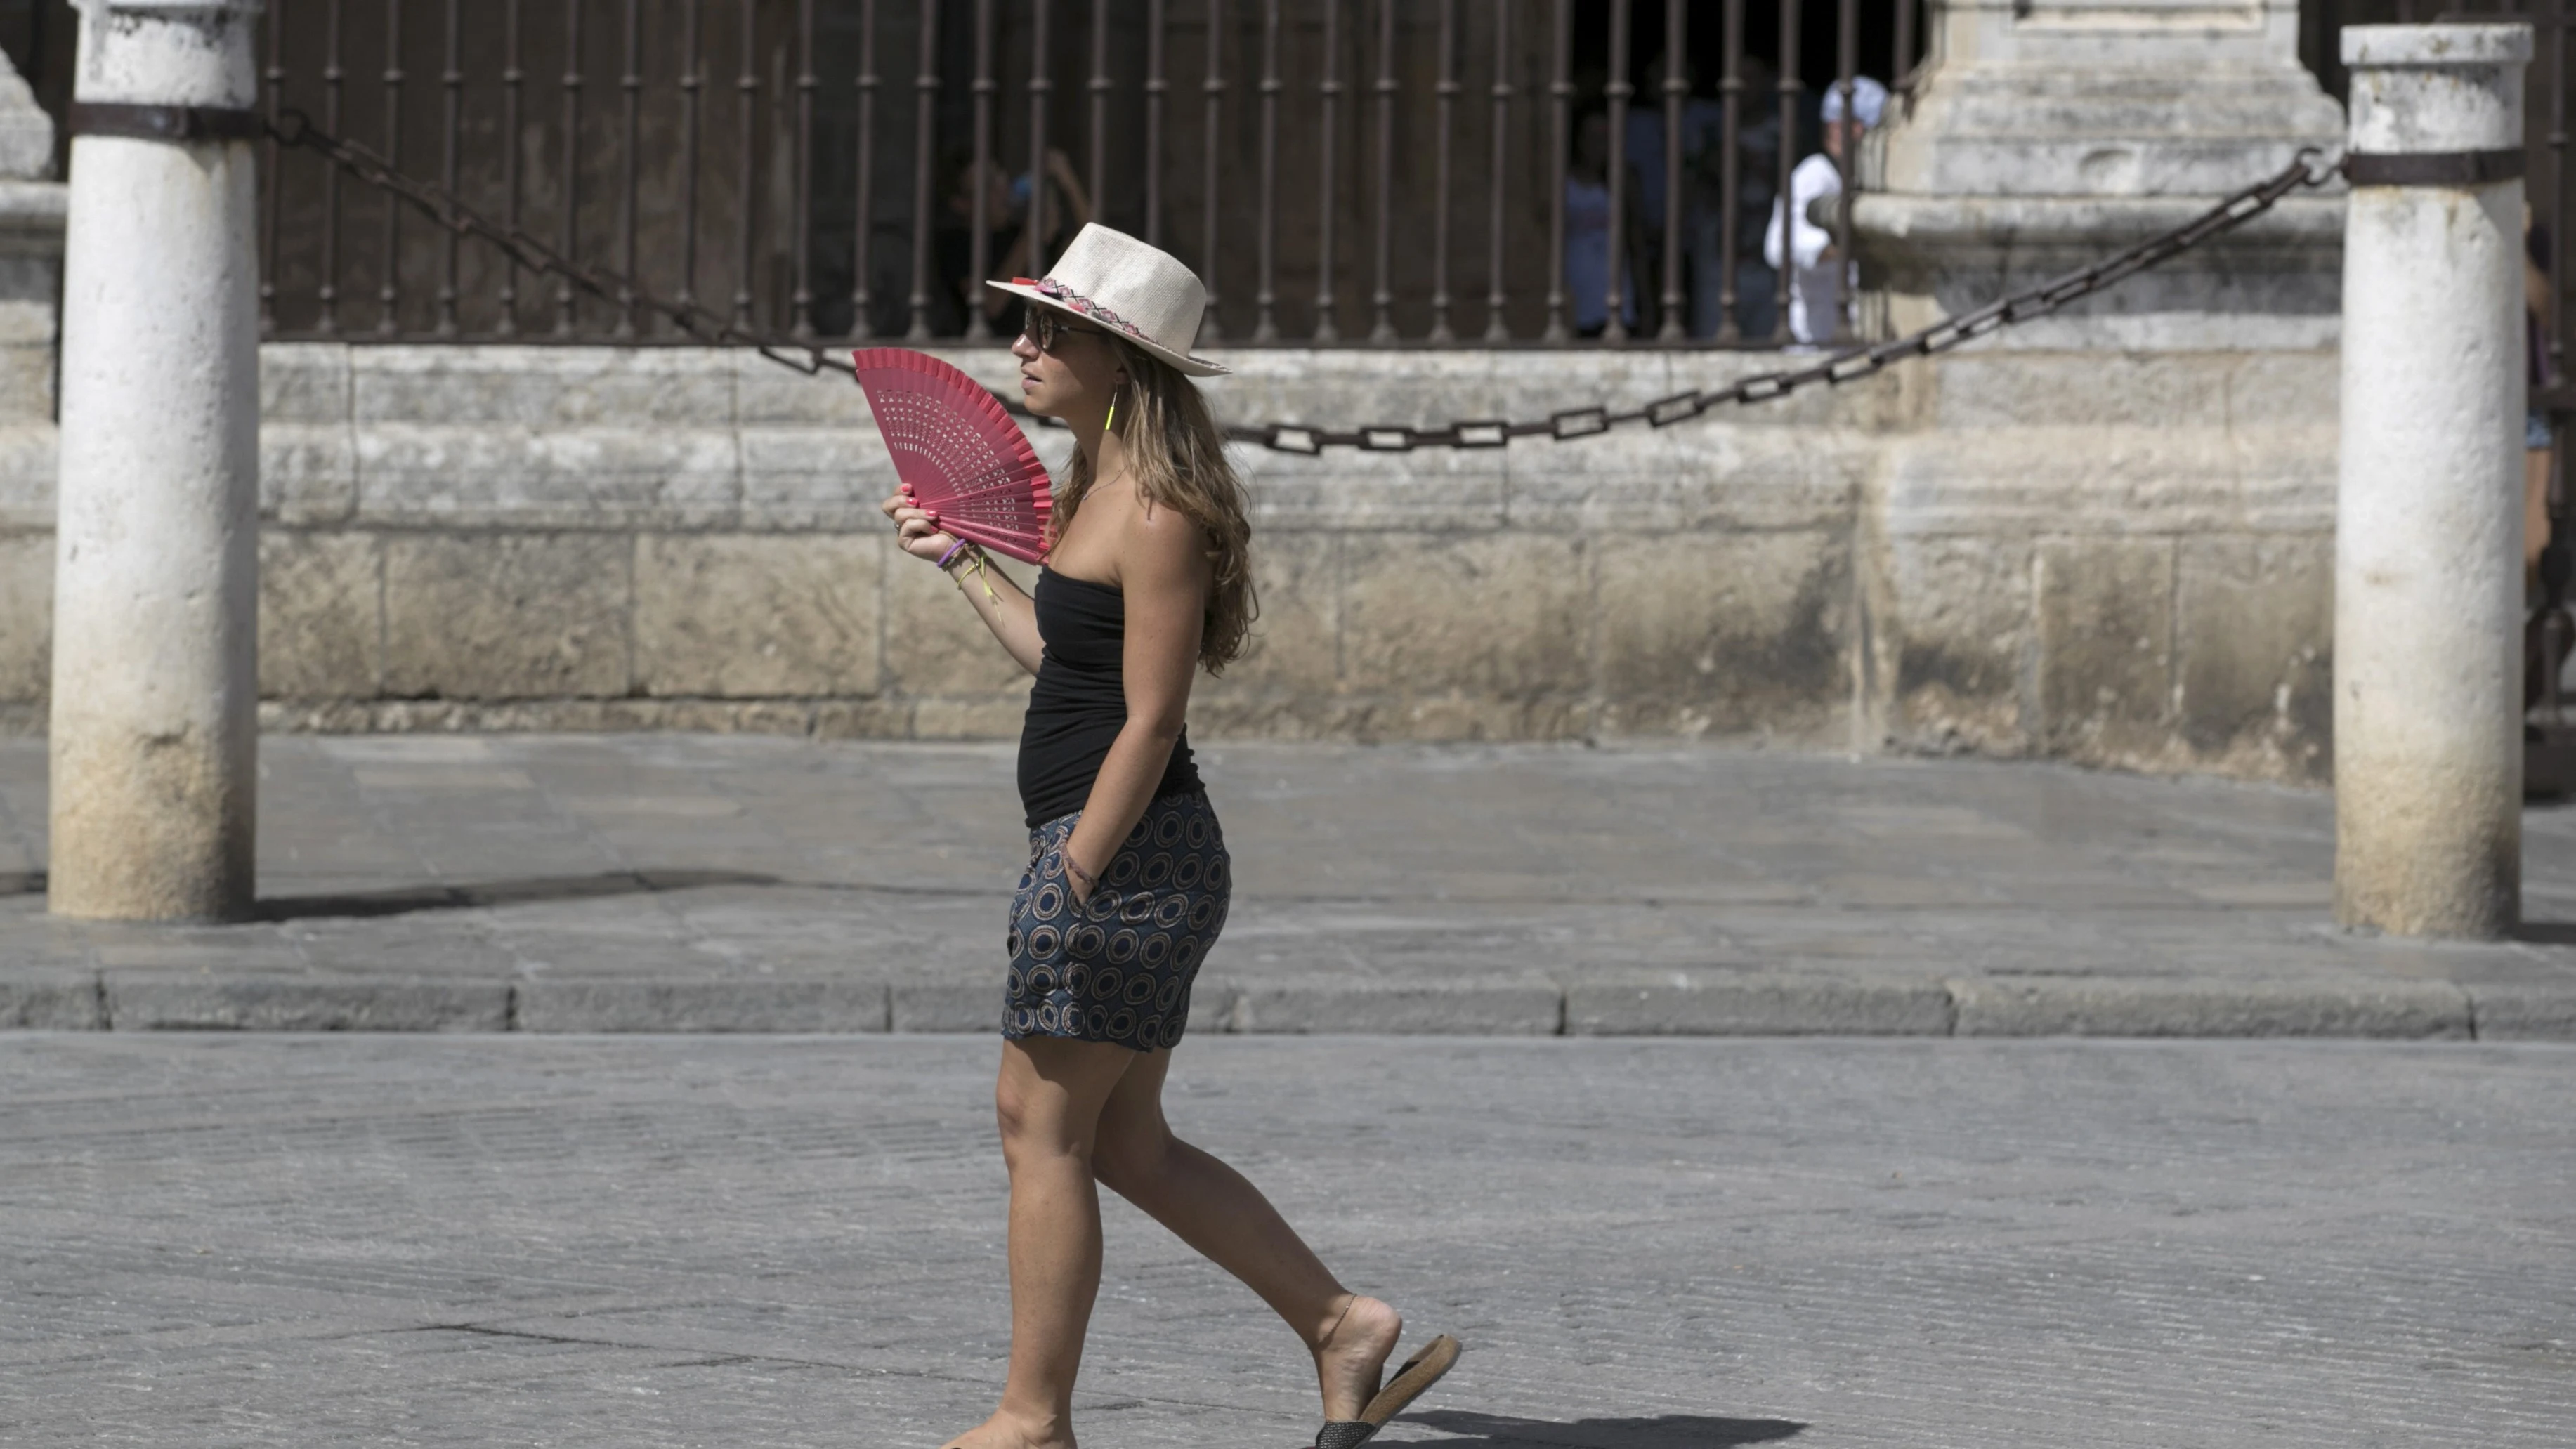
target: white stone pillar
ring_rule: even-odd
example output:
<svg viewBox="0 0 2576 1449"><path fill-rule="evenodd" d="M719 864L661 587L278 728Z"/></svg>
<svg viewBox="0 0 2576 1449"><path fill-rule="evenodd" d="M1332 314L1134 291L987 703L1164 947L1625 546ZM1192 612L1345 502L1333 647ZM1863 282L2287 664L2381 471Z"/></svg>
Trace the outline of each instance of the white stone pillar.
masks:
<svg viewBox="0 0 2576 1449"><path fill-rule="evenodd" d="M253 899L256 746L257 342L254 143L240 139L166 140L83 134L72 142L64 279L55 632L52 660L50 910L64 916L142 920L221 918L245 914ZM242 109L256 101L253 36L260 0L82 0L75 101Z"/></svg>
<svg viewBox="0 0 2576 1449"><path fill-rule="evenodd" d="M2334 782L2337 808L2336 911L2341 924L2411 935L2496 937L2518 921L2521 769L2520 685L2522 485L2525 376L2522 275L2524 186L2517 167L2511 179L2472 184L2357 184L2351 188L2345 241L2334 645ZM2523 72L2533 50L2527 25L2353 26L2342 31L2342 55L2351 72L2349 147L2354 154L2516 152L2523 146Z"/></svg>

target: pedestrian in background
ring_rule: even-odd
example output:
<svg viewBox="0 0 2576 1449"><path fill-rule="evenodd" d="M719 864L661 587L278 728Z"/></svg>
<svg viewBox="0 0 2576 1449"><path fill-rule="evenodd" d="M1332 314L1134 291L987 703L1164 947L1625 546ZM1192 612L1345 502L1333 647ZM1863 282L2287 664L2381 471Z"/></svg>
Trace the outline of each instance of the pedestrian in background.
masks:
<svg viewBox="0 0 2576 1449"><path fill-rule="evenodd" d="M1844 88L1838 83L1826 91L1821 110L1824 150L1801 160L1793 172L1785 207L1776 200L1764 240L1763 254L1769 266L1791 268L1789 332L1797 343L1818 346L1849 334L1844 302L1853 281L1850 258L1843 256L1833 234L1808 219L1811 202L1843 193L1845 172L1860 132L1879 124L1889 92L1879 81L1862 75L1852 82L1847 113Z"/></svg>
<svg viewBox="0 0 2576 1449"><path fill-rule="evenodd" d="M1625 154L1637 219L1628 249L1632 274L1646 279L1646 296L1640 308L1643 329L1652 333L1663 325L1661 289L1665 272L1664 246L1667 222L1667 114L1660 95L1667 62L1660 53L1646 67L1648 96L1628 111ZM1687 88L1680 114L1684 223L1681 236L1686 294L1683 322L1688 329L1695 315L1686 290L1698 284L1693 164L1722 143L1723 115L1718 99L1697 94L1697 71L1685 61L1683 78Z"/></svg>
<svg viewBox="0 0 2576 1449"><path fill-rule="evenodd" d="M2549 623L2552 611L2540 573L2540 561L2553 536L2550 495L2555 477L2555 431L2547 411L2526 400L2524 518L2524 550L2527 615L2524 652L2524 708L2528 710L2542 701L2550 673L2564 669L2570 646L2576 646L2576 630L2571 630L2552 656ZM2535 223L2528 203L2524 212L2524 254L2526 372L2526 393L2547 389L2556 381L2549 358L2549 322L2554 314L2554 290L2547 268L2552 241L2545 225Z"/></svg>
<svg viewBox="0 0 2576 1449"><path fill-rule="evenodd" d="M997 163L976 161L970 151L955 147L943 156L945 207L933 234L933 258L941 282L931 301L941 320L933 326L944 335L963 333L975 307L982 307L988 324L997 335L1013 335L1022 325L1022 304L1013 297L991 293L980 284L994 277L1016 277L1030 272L1028 220L1036 179L1028 172L1009 178ZM1065 152L1052 148L1047 152L1048 208L1047 255L1054 256L1093 218L1092 202ZM988 277L972 275L972 252L975 193L979 178L985 192Z"/></svg>
<svg viewBox="0 0 2576 1449"><path fill-rule="evenodd" d="M1254 613L1247 501L1216 421L1191 379L1227 370L1189 353L1205 311L1204 284L1174 257L1104 226L1080 232L1046 277L990 285L1026 308L1027 326L1012 346L1026 408L1067 424L1077 445L1054 494L1045 566L1027 595L903 492L884 501L903 551L941 567L1009 655L1034 676L1017 771L1031 851L1012 909L996 1103L1011 1188L1008 1245L1013 1338L999 1409L948 1449L1073 1449L1072 1395L1103 1262L1097 1186L1116 1191L1255 1291L1290 1325L1310 1356L1323 1394L1323 1449L1354 1449L1449 1369L1459 1346L1438 1336L1380 1385L1403 1324L1390 1304L1348 1291L1249 1180L1171 1133L1160 1101L1172 1050L1183 1036L1196 971L1224 925L1231 899L1230 857L1185 737L1184 714L1197 669L1220 670L1240 654Z"/></svg>
<svg viewBox="0 0 2576 1449"><path fill-rule="evenodd" d="M1611 200L1608 184L1610 131L1606 114L1593 110L1580 120L1565 182L1565 283L1571 294L1576 334L1586 338L1598 337L1606 330L1611 256L1610 234ZM1620 278L1621 321L1633 335L1637 325L1634 268L1623 268ZM1632 224L1627 228L1633 235L1633 195L1630 190Z"/></svg>
<svg viewBox="0 0 2576 1449"><path fill-rule="evenodd" d="M1737 199L1731 214L1724 204L1723 101L1710 103L1718 124L1699 149L1685 149L1686 245L1691 277L1691 334L1699 338L1719 337L1725 317L1724 256L1725 228L1733 227L1736 253L1734 319L1739 339L1758 342L1770 340L1777 322L1776 271L1762 259L1762 235L1775 199L1781 129L1778 107L1764 103L1776 89L1776 76L1758 57L1746 56L1739 67L1739 118L1736 149Z"/></svg>

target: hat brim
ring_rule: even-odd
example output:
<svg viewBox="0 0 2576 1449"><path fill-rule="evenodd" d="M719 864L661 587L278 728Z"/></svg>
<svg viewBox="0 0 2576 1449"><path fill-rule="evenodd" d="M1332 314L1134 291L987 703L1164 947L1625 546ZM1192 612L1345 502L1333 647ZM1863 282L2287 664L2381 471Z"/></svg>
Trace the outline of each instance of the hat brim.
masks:
<svg viewBox="0 0 2576 1449"><path fill-rule="evenodd" d="M1231 370L1221 364L1173 349L1137 334L1103 328L1105 333L1151 354L1183 374L1194 377L1229 375ZM985 286L1020 298L1029 304L1049 308L1071 319L1099 327L1099 320L1025 285L988 280Z"/></svg>

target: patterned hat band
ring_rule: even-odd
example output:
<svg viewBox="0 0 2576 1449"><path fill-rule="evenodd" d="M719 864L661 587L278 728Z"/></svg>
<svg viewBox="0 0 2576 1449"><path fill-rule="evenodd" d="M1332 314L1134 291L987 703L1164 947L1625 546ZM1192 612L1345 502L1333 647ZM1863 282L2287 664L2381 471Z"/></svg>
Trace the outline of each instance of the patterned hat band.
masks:
<svg viewBox="0 0 2576 1449"><path fill-rule="evenodd" d="M1115 311L1076 292L1051 278L1013 277L1013 285L1028 287L1084 316L1116 328L1130 336L1142 339L1146 336L1138 326L1118 315Z"/></svg>
<svg viewBox="0 0 2576 1449"><path fill-rule="evenodd" d="M1106 334L1145 352L1189 377L1219 376L1229 371L1223 365L1188 353L1205 317L1206 292L1199 278L1170 254L1116 230L1094 223L1085 225L1047 269L1052 275L984 284L1035 305L1097 322Z"/></svg>

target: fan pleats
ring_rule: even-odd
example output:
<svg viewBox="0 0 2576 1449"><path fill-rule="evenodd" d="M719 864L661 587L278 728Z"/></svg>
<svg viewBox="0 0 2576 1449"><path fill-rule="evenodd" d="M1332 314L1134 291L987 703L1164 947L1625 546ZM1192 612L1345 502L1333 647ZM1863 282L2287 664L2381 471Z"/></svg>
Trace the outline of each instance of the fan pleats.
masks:
<svg viewBox="0 0 2576 1449"><path fill-rule="evenodd" d="M939 514L943 530L1028 562L1044 561L1047 521L1052 505L1052 481L1021 430L989 391L952 365L908 349L880 348L853 353L856 374L898 475L920 505Z"/></svg>

